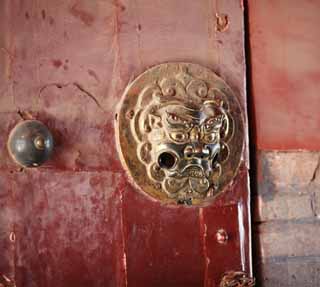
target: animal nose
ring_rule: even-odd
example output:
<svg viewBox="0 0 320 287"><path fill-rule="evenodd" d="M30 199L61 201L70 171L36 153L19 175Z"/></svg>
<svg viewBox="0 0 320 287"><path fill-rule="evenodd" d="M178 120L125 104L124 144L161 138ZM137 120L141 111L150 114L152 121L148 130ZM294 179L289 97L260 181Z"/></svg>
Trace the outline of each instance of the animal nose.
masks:
<svg viewBox="0 0 320 287"><path fill-rule="evenodd" d="M195 158L193 157L200 158L207 158L210 156L210 152L209 148L205 145L199 144L195 145L187 145L184 150L184 154L185 158Z"/></svg>
<svg viewBox="0 0 320 287"><path fill-rule="evenodd" d="M199 141L200 137L200 132L201 132L199 127L197 126L195 126L190 132L190 138L191 142L195 142Z"/></svg>

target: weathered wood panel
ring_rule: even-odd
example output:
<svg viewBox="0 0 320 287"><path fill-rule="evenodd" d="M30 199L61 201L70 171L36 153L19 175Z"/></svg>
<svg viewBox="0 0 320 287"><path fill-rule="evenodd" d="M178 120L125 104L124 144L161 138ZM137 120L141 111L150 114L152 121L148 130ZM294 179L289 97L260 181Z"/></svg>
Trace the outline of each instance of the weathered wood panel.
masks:
<svg viewBox="0 0 320 287"><path fill-rule="evenodd" d="M14 204L14 196L12 188L12 174L9 172L4 172L0 174L0 227L1 225L0 234L0 248L1 252L0 261L0 270L10 278L13 278L15 274L15 266L14 257L15 251L14 238L15 240L14 233L15 211Z"/></svg>
<svg viewBox="0 0 320 287"><path fill-rule="evenodd" d="M17 286L119 286L123 277L118 266L122 266L122 252L123 238L121 230L121 203L117 194L121 180L121 174L117 175L111 172L55 172L48 170L34 171L26 171L12 174L11 179L12 191L15 197L14 206L14 229L15 239L12 243L14 247L14 266L15 278Z"/></svg>
<svg viewBox="0 0 320 287"><path fill-rule="evenodd" d="M132 190L127 190L124 200L124 222L127 241L126 248L128 282L128 286L159 286L163 285L174 286L195 286L199 284L204 286L205 263L205 259L203 255L203 246L198 213L198 209L187 210L182 207L177 208L161 206L159 202L149 202L151 208L146 208L146 204L144 196ZM199 235L195 237L195 232Z"/></svg>
<svg viewBox="0 0 320 287"><path fill-rule="evenodd" d="M11 224L11 210L1 210L0 214L8 224L1 226L1 247L9 249L2 253L6 258L2 259L3 272L17 281L17 286L133 286L147 283L151 286L210 286L218 281L225 265L218 270L214 268L213 238L203 239L206 234L214 235L217 227L209 206L205 207L201 218L199 208L165 207L134 191L123 172L116 152L113 127L117 105L126 86L133 78L152 65L168 61L190 61L207 66L222 76L235 91L241 103L246 121L246 103L243 10L242 1L191 1L179 0L97 1L73 0L39 1L6 0L0 2L1 25L0 86L0 174L6 187L11 184L13 188L1 191L0 205L11 205L16 216ZM51 161L38 170L21 170L10 161L6 149L7 133L22 118L36 118L48 125L56 140L56 150ZM239 177L212 209L240 202L243 209L243 227L245 232L249 232L248 155L247 142ZM250 238L247 238L240 255L237 251L232 266L238 266L250 272ZM225 13L229 20L225 31L219 32L217 28L217 16ZM13 243L8 240L12 231L16 237ZM209 259L213 268L204 270Z"/></svg>

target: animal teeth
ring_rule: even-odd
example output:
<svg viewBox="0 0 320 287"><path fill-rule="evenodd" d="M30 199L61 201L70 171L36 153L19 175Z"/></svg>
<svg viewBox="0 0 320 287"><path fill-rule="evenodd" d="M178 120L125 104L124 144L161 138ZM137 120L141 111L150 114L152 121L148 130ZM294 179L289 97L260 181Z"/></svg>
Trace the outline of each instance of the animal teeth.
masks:
<svg viewBox="0 0 320 287"><path fill-rule="evenodd" d="M200 177L198 178L203 177L203 173L201 171L191 170L189 174L189 176L194 177Z"/></svg>

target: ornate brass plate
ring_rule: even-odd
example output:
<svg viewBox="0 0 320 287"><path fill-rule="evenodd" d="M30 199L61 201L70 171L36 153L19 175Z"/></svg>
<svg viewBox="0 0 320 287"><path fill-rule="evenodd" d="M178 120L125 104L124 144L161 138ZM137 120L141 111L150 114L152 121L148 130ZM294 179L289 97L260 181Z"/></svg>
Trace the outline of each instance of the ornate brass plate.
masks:
<svg viewBox="0 0 320 287"><path fill-rule="evenodd" d="M235 95L229 86L211 70L195 64L185 63L169 63L156 66L146 71L137 78L126 88L117 118L116 128L118 141L118 148L121 155L123 165L133 180L140 189L155 198L168 202L192 204L197 204L220 193L232 180L237 172L243 149L244 136L242 115L239 103Z"/></svg>

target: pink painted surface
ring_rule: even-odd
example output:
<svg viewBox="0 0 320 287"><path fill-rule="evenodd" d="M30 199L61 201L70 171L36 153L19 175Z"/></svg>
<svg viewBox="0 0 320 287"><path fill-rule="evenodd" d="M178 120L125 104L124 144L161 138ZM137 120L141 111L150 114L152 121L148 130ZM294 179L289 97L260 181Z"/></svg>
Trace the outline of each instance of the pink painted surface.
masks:
<svg viewBox="0 0 320 287"><path fill-rule="evenodd" d="M31 1L8 0L0 2L0 49L0 185L0 247L0 272L16 280L18 287L77 286L216 286L223 272L233 268L243 268L250 273L250 239L245 238L244 251L240 252L239 221L228 223L227 216L237 217L238 209L228 212L230 206L243 206L243 229L249 234L247 150L244 156L240 172L233 184L214 204L204 207L166 207L136 192L127 180L116 151L113 126L117 104L126 85L137 75L152 65L168 61L194 62L211 68L223 77L236 92L245 111L246 104L245 81L245 62L243 46L243 8L240 1L159 1L140 0L136 1ZM49 126L56 141L56 148L52 159L41 168L22 171L11 161L6 150L7 134L22 117L39 119ZM213 237L219 225L231 228L234 234L229 255L224 258ZM215 31L216 13L228 14L230 27L223 33ZM10 237L13 231L15 241Z"/></svg>
<svg viewBox="0 0 320 287"><path fill-rule="evenodd" d="M263 0L261 1L249 1L249 17L252 75L252 89L255 113L257 143L258 149L297 149L320 150L320 144L320 97L319 93L320 87L320 68L319 64L320 54L319 19L320 1L303 1L295 0L273 1Z"/></svg>

